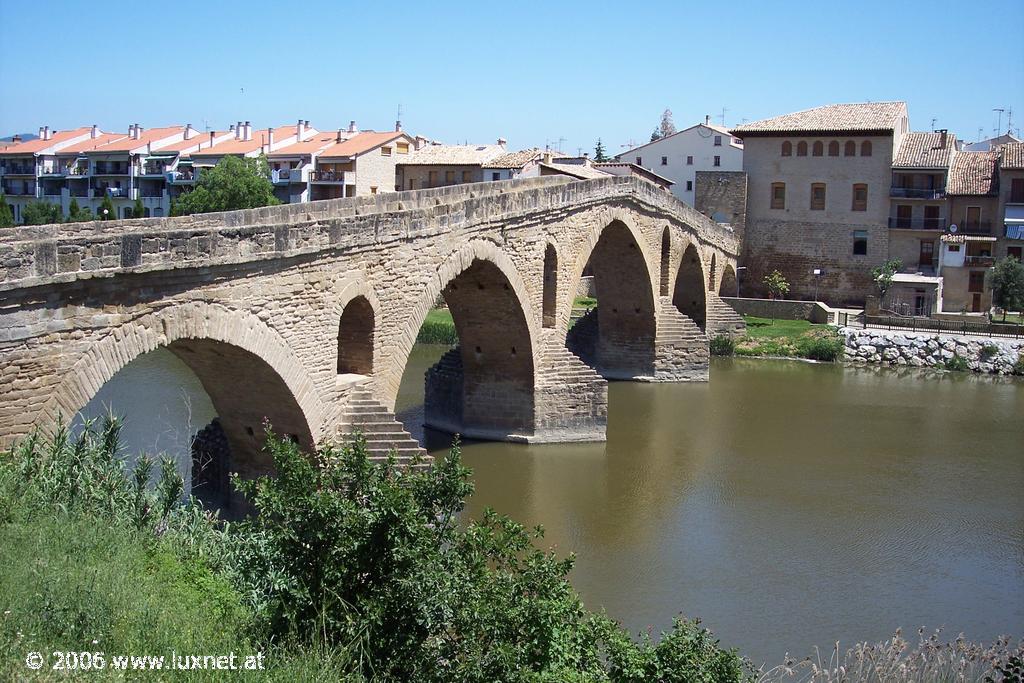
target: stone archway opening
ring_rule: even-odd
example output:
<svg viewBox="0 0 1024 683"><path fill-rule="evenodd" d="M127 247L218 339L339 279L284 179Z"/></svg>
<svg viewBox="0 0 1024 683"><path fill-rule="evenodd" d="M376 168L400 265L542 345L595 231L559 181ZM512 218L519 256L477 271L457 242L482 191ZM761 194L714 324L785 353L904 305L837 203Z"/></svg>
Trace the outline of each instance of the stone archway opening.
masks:
<svg viewBox="0 0 1024 683"><path fill-rule="evenodd" d="M230 518L247 514L252 510L246 500L232 490L228 475L236 472L243 480L274 473L272 459L263 449L268 424L278 436L291 439L308 451L314 447L312 432L301 407L281 376L261 357L230 343L209 339L180 339L138 356L112 375L79 412L78 420L98 418L109 413L124 418L122 449L131 461L143 452L153 457L163 454L174 459L190 493L211 508Z"/></svg>
<svg viewBox="0 0 1024 683"><path fill-rule="evenodd" d="M669 292L670 275L671 237L669 227L665 226L662 235L660 261L660 275L659 296L668 296Z"/></svg>
<svg viewBox="0 0 1024 683"><path fill-rule="evenodd" d="M339 322L337 360L337 374L371 375L373 371L375 316L373 307L364 295L355 297L346 304Z"/></svg>
<svg viewBox="0 0 1024 683"><path fill-rule="evenodd" d="M557 291L558 269L558 259L556 251L552 244L548 244L545 250L543 268L542 325L547 328L555 327L557 318L557 305L558 295Z"/></svg>
<svg viewBox="0 0 1024 683"><path fill-rule="evenodd" d="M715 292L715 287L717 271L716 255L713 252L712 254L708 276L707 292Z"/></svg>
<svg viewBox="0 0 1024 683"><path fill-rule="evenodd" d="M590 255L587 270L593 274L598 306L585 315L568 331L567 345L570 350L607 379L630 379L653 376L655 369L655 351L656 329L654 292L646 260L631 231L621 221L614 221L603 230Z"/></svg>
<svg viewBox="0 0 1024 683"><path fill-rule="evenodd" d="M732 265L728 264L724 268L718 292L719 296L728 297L733 297L737 296L738 282L736 273Z"/></svg>
<svg viewBox="0 0 1024 683"><path fill-rule="evenodd" d="M687 316L704 331L706 327L706 282L699 254L693 244L689 244L685 250L681 260L674 289L672 303L680 312Z"/></svg>

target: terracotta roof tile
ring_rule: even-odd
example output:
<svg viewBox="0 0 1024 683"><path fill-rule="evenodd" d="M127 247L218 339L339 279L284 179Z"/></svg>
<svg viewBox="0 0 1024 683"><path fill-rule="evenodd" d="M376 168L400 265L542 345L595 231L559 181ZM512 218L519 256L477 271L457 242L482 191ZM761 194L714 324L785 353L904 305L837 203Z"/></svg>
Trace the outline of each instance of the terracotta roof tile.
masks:
<svg viewBox="0 0 1024 683"><path fill-rule="evenodd" d="M95 138L89 138L58 150L56 154L62 155L71 154L78 154L94 150L96 148L127 137L127 133L101 133Z"/></svg>
<svg viewBox="0 0 1024 683"><path fill-rule="evenodd" d="M1024 142L1016 142L1003 145L999 150L1001 167L1010 170L1024 170Z"/></svg>
<svg viewBox="0 0 1024 683"><path fill-rule="evenodd" d="M491 159L483 165L487 168L516 169L520 169L530 162L543 157L544 150L537 148L528 149L505 153Z"/></svg>
<svg viewBox="0 0 1024 683"><path fill-rule="evenodd" d="M999 155L994 152L959 152L954 155L947 184L947 195L987 195L997 193L998 185L996 167Z"/></svg>
<svg viewBox="0 0 1024 683"><path fill-rule="evenodd" d="M219 156L236 154L243 155L257 151L263 146L268 144L268 128L252 129L251 139L247 141L233 138L223 141L199 151L191 153L191 156ZM273 128L275 143L296 136L296 124L291 124Z"/></svg>
<svg viewBox="0 0 1024 683"><path fill-rule="evenodd" d="M954 134L947 134L945 146L940 146L942 142L942 134L934 132L912 132L905 134L891 164L895 168L948 168L952 155L956 148L956 139Z"/></svg>
<svg viewBox="0 0 1024 683"><path fill-rule="evenodd" d="M586 164L564 163L553 163L542 163L541 166L549 168L563 174L583 179L601 178L605 178L612 174Z"/></svg>
<svg viewBox="0 0 1024 683"><path fill-rule="evenodd" d="M429 145L412 153L400 163L404 165L487 165L490 161L506 154L505 148L499 145Z"/></svg>
<svg viewBox="0 0 1024 683"><path fill-rule="evenodd" d="M25 155L34 154L50 147L56 144L87 134L91 131L91 126L58 132L54 132L48 140L44 140L39 138L11 145L2 151L3 154L10 155Z"/></svg>
<svg viewBox="0 0 1024 683"><path fill-rule="evenodd" d="M88 151L94 151L98 153L113 152L125 152L136 149L183 132L184 126L172 126L170 127L164 127L148 129L143 129L139 137L134 139L126 136L101 147Z"/></svg>
<svg viewBox="0 0 1024 683"><path fill-rule="evenodd" d="M906 116L906 106L904 102L877 102L871 103L836 104L823 106L745 124L734 129L733 133L741 137L746 134L817 132L849 132L887 130L894 130L902 117Z"/></svg>
<svg viewBox="0 0 1024 683"><path fill-rule="evenodd" d="M267 158L282 157L287 157L312 154L324 149L330 146L337 141L338 133L334 132L320 132L306 140L293 143L280 148L269 154Z"/></svg>
<svg viewBox="0 0 1024 683"><path fill-rule="evenodd" d="M334 144L327 148L321 153L321 157L347 157L362 154L379 146L406 135L402 132L398 131L381 132L365 131L339 143Z"/></svg>

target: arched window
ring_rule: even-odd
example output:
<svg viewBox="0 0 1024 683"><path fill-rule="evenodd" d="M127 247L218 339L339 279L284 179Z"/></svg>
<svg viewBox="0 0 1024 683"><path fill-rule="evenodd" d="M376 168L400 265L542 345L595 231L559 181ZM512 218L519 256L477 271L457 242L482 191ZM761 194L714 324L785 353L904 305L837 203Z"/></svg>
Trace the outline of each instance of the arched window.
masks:
<svg viewBox="0 0 1024 683"><path fill-rule="evenodd" d="M832 157L838 157L840 148L838 141L830 141L828 149L828 155Z"/></svg>
<svg viewBox="0 0 1024 683"><path fill-rule="evenodd" d="M777 182L771 184L771 209L785 209L785 183L781 182Z"/></svg>
<svg viewBox="0 0 1024 683"><path fill-rule="evenodd" d="M797 146L797 156L807 156L808 151L808 147L806 141L800 141Z"/></svg>
<svg viewBox="0 0 1024 683"><path fill-rule="evenodd" d="M824 148L824 144L820 141L816 141L813 143L812 156L819 157L823 156Z"/></svg>
<svg viewBox="0 0 1024 683"><path fill-rule="evenodd" d="M872 156L872 143L868 140L866 140L861 143L861 156L866 157Z"/></svg>
<svg viewBox="0 0 1024 683"><path fill-rule="evenodd" d="M557 293L557 254L553 245L548 244L545 250L543 269L543 282L542 323L543 327L554 327L556 323Z"/></svg>
<svg viewBox="0 0 1024 683"><path fill-rule="evenodd" d="M338 374L351 374L371 375L373 368L374 320L374 310L369 301L363 296L357 296L346 304L339 322L337 368Z"/></svg>
<svg viewBox="0 0 1024 683"><path fill-rule="evenodd" d="M669 272L671 245L670 229L666 226L663 232L661 250L660 273L660 286L659 288L660 296L668 296L669 292Z"/></svg>
<svg viewBox="0 0 1024 683"><path fill-rule="evenodd" d="M792 145L790 141L785 141L782 143L781 154L783 156L792 156Z"/></svg>
<svg viewBox="0 0 1024 683"><path fill-rule="evenodd" d="M856 146L855 142L851 141L846 141L844 148L844 156L855 156L856 152Z"/></svg>

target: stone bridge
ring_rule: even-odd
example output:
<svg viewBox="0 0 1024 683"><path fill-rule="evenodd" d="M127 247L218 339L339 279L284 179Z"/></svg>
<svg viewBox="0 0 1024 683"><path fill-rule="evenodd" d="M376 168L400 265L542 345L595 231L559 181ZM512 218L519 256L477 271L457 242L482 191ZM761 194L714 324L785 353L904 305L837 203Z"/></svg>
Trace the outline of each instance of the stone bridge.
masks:
<svg viewBox="0 0 1024 683"><path fill-rule="evenodd" d="M116 372L140 355L164 346L195 371L222 421L236 471L260 472L264 421L307 446L360 428L382 451L394 446L402 456L417 449L391 415L412 344L428 312L443 298L453 315L461 344L426 374L427 424L472 438L532 441L603 440L607 413L607 378L663 381L708 379L707 328L733 324L715 293L733 275L738 248L734 234L651 185L628 177L576 182L554 177L468 185L195 216L0 229L0 446L7 447L31 429L74 416ZM600 307L569 329L574 298L583 272L594 276Z"/></svg>

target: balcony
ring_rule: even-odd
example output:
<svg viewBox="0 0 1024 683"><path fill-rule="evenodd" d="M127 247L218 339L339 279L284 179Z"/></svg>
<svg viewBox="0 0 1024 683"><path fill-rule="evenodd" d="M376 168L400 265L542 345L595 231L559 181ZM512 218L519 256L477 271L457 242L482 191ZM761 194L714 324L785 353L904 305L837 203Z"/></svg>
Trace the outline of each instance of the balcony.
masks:
<svg viewBox="0 0 1024 683"><path fill-rule="evenodd" d="M924 189L926 188L915 188L894 186L890 188L890 197L910 199L935 200L943 199L946 194L946 187Z"/></svg>
<svg viewBox="0 0 1024 683"><path fill-rule="evenodd" d="M3 175L26 175L35 176L36 174L34 165L9 164L2 168Z"/></svg>
<svg viewBox="0 0 1024 683"><path fill-rule="evenodd" d="M167 165L148 165L144 167L137 167L137 175L142 176L164 176L167 172Z"/></svg>
<svg viewBox="0 0 1024 683"><path fill-rule="evenodd" d="M100 163L96 163L93 173L93 175L129 175L129 169L127 165L108 165Z"/></svg>
<svg viewBox="0 0 1024 683"><path fill-rule="evenodd" d="M992 267L995 263L995 258L991 256L980 256L968 255L964 257L964 265L970 267Z"/></svg>
<svg viewBox="0 0 1024 683"><path fill-rule="evenodd" d="M192 171L174 171L167 174L168 180L173 184L190 184L195 182L195 173Z"/></svg>
<svg viewBox="0 0 1024 683"><path fill-rule="evenodd" d="M46 177L63 177L67 172L65 168L56 167L58 168L45 168L41 169L39 175Z"/></svg>
<svg viewBox="0 0 1024 683"><path fill-rule="evenodd" d="M945 230L949 222L944 217L932 218L907 218L890 216L888 220L889 228L894 229L931 230Z"/></svg>
<svg viewBox="0 0 1024 683"><path fill-rule="evenodd" d="M324 171L312 171L310 174L310 181L316 183L346 183L347 180L350 180L348 172Z"/></svg>
<svg viewBox="0 0 1024 683"><path fill-rule="evenodd" d="M94 196L98 198L101 197L108 196L112 198L132 198L128 188L108 187L96 187Z"/></svg>
<svg viewBox="0 0 1024 683"><path fill-rule="evenodd" d="M66 169L65 175L69 176L82 177L89 175L88 166L71 166Z"/></svg>
<svg viewBox="0 0 1024 683"><path fill-rule="evenodd" d="M991 221L974 221L972 222L958 223L958 232L963 234L974 235L991 235Z"/></svg>
<svg viewBox="0 0 1024 683"><path fill-rule="evenodd" d="M34 185L27 186L21 185L6 185L2 188L5 195L12 196L36 196L36 190Z"/></svg>

